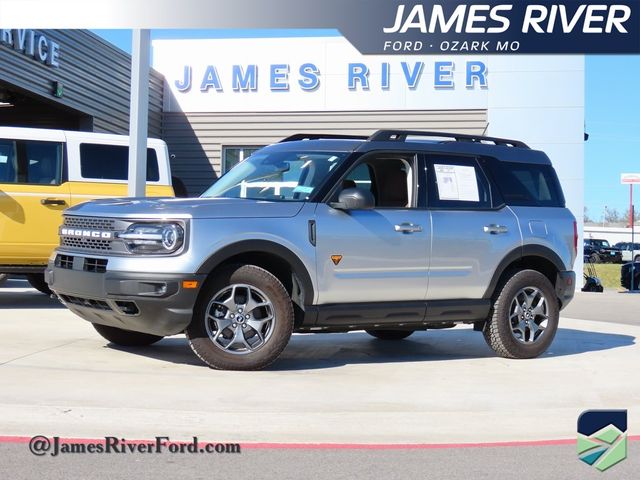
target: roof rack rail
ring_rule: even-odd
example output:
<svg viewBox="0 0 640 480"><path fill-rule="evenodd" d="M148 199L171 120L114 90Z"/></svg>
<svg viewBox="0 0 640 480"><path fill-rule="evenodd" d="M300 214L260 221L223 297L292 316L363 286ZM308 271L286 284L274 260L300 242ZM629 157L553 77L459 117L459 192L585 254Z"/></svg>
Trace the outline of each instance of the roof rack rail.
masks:
<svg viewBox="0 0 640 480"><path fill-rule="evenodd" d="M282 139L279 143L291 142L294 141L307 140L330 139L345 139L362 140L366 140L370 137L366 136L355 135L335 134L326 134L318 133L310 134L298 133Z"/></svg>
<svg viewBox="0 0 640 480"><path fill-rule="evenodd" d="M422 131L396 130L379 130L369 137L367 141L392 141L405 142L408 136L451 138L458 142L464 142L481 143L490 142L496 145L524 148L530 148L525 143L520 141L500 138L475 135L442 132Z"/></svg>

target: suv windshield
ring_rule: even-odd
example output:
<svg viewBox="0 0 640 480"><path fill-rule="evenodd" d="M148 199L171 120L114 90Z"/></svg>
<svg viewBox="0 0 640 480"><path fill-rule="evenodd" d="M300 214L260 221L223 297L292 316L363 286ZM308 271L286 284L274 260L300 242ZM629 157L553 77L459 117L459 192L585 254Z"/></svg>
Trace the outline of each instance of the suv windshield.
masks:
<svg viewBox="0 0 640 480"><path fill-rule="evenodd" d="M588 240L588 244L589 244L596 247L603 248L610 248L608 241L604 240Z"/></svg>
<svg viewBox="0 0 640 480"><path fill-rule="evenodd" d="M284 152L280 151L270 152L266 149L256 152L245 160L234 167L203 193L201 197L216 197L239 198L285 201L306 201L328 174L340 164L348 154L347 152Z"/></svg>

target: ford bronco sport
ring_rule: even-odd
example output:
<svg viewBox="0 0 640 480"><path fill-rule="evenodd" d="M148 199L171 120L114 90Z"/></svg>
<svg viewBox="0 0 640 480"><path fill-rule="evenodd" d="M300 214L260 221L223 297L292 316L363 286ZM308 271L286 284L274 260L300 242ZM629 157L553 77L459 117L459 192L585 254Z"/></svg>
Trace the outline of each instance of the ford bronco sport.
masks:
<svg viewBox="0 0 640 480"><path fill-rule="evenodd" d="M285 348L293 332L343 332L361 329L381 340L400 340L419 330L447 328L471 323L498 355L510 358L531 358L541 355L550 345L558 328L559 312L573 297L575 285L574 263L578 238L575 219L567 208L557 176L547 156L517 141L456 134L382 130L368 137L298 134L258 151L224 175L198 199L127 199L94 201L66 210L59 247L50 259L46 275L50 287L70 310L92 323L102 337L118 345L147 345L184 331L195 354L212 368L246 370L263 368L275 360Z"/></svg>

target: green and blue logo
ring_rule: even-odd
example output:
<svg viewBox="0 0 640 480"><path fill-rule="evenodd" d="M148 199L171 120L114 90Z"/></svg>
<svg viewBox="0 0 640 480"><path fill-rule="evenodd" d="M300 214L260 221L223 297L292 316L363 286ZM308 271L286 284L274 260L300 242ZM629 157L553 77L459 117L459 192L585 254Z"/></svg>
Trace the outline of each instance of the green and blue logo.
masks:
<svg viewBox="0 0 640 480"><path fill-rule="evenodd" d="M578 431L577 448L579 459L600 471L604 471L627 458L627 410L589 410L582 413L578 420Z"/></svg>

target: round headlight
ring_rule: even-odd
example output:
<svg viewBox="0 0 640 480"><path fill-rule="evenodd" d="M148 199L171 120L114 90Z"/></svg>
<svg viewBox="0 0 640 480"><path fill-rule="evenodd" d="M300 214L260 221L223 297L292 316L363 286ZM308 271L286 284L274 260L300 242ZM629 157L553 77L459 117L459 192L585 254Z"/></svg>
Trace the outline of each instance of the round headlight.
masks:
<svg viewBox="0 0 640 480"><path fill-rule="evenodd" d="M168 225L164 227L162 234L162 239L163 247L167 250L172 251L177 248L179 241L180 243L181 237L180 233L178 230L179 227L175 225Z"/></svg>

